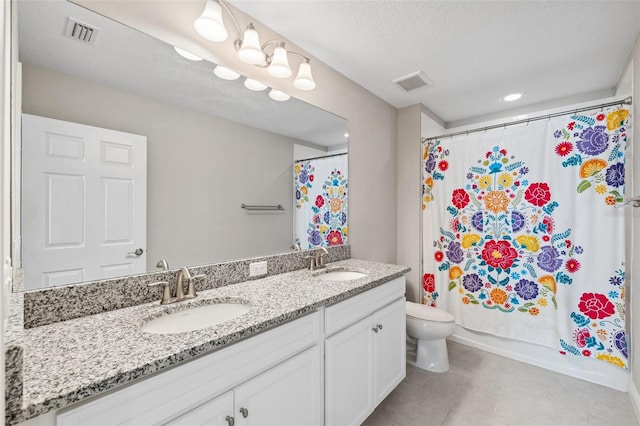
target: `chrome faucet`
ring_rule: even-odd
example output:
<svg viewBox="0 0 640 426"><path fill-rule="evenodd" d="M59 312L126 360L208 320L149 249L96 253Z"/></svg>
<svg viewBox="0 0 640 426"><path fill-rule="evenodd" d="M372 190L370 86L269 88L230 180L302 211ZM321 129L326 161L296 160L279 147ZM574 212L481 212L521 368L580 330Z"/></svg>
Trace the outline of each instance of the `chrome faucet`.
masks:
<svg viewBox="0 0 640 426"><path fill-rule="evenodd" d="M148 286L156 286L161 285L163 290L162 297L160 303L162 305L179 302L197 297L194 280L205 278L207 276L203 274L192 276L186 267L182 267L178 272L176 285L175 296L172 297L170 284L166 281L162 281L151 283ZM185 294L184 284L185 280L189 285Z"/></svg>
<svg viewBox="0 0 640 426"><path fill-rule="evenodd" d="M325 267L325 257L329 254L328 250L324 247L320 247L314 252L311 255L303 257L310 260L309 270L321 269Z"/></svg>

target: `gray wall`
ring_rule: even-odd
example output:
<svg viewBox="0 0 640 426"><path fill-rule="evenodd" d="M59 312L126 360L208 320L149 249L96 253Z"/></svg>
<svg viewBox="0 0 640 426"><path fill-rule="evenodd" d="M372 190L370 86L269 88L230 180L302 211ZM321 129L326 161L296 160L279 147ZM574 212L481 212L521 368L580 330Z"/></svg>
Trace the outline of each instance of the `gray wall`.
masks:
<svg viewBox="0 0 640 426"><path fill-rule="evenodd" d="M292 183L293 145L296 140L170 105L48 70L23 64L23 112L27 113L147 136L148 161L147 228L147 261L149 270L153 270L158 259L166 258L172 268L288 251L293 240ZM286 211L274 213L247 213L239 207L243 204L282 204Z"/></svg>
<svg viewBox="0 0 640 426"><path fill-rule="evenodd" d="M270 76L264 70L240 61L233 46L233 29L229 25L230 37L225 43L210 43L196 33L193 27L193 19L201 14L203 5L202 0L164 1L140 0L136 1L74 0L74 2L151 35L172 45L177 45L213 62L222 64L250 77L258 79L267 84L349 120L349 196L350 224L349 231L352 257L360 259L396 263L396 196L397 192L396 135L396 109L306 52L297 45L253 20L262 40L278 38L286 42L288 48L305 54L311 58L314 79L317 83L317 88L310 92L299 91L292 86L291 79L278 79ZM251 22L250 18L238 10L236 15L241 23ZM297 65L291 60L292 69Z"/></svg>

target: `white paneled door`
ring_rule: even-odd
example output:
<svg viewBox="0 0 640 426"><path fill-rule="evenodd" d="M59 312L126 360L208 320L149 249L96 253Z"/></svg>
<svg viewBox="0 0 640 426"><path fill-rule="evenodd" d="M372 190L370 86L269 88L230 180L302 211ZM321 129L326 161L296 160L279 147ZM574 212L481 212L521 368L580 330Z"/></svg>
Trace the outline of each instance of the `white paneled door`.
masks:
<svg viewBox="0 0 640 426"><path fill-rule="evenodd" d="M53 119L22 114L22 255L25 274L25 290L146 272L146 137Z"/></svg>

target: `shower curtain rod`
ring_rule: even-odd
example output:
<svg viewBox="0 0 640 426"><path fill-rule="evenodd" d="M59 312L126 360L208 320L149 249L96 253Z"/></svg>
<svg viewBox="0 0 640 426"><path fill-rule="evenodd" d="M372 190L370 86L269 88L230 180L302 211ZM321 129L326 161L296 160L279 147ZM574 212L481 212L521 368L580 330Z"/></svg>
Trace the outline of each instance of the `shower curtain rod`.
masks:
<svg viewBox="0 0 640 426"><path fill-rule="evenodd" d="M470 130L457 132L430 137L421 139L424 141L428 141L468 134L500 128L504 128L508 126L527 123L540 120L553 118L571 113L578 114L576 113L617 105L632 105L632 98L631 96L621 100L587 107L586 107L550 114L521 120L483 127Z"/></svg>
<svg viewBox="0 0 640 426"><path fill-rule="evenodd" d="M325 158L341 156L342 155L346 155L349 153L340 153L336 154L332 154L323 156L314 157L305 159L302 159L294 161L294 164L300 162L308 161L313 160Z"/></svg>

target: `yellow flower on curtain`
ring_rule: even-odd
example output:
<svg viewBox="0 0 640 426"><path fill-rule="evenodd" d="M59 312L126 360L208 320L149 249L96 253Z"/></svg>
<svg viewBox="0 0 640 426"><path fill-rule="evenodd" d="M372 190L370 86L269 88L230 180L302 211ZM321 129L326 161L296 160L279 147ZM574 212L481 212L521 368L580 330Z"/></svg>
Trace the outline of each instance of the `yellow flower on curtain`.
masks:
<svg viewBox="0 0 640 426"><path fill-rule="evenodd" d="M533 252L537 252L540 248L539 242L537 238L535 236L527 235L521 235L517 237L516 236L516 241L522 245L527 250Z"/></svg>
<svg viewBox="0 0 640 426"><path fill-rule="evenodd" d="M451 267L449 271L449 276L450 280L454 280L460 277L463 273L462 269L459 267L454 265L454 266Z"/></svg>
<svg viewBox="0 0 640 426"><path fill-rule="evenodd" d="M581 165L579 173L581 178L587 178L592 176L598 172L606 168L608 163L604 160L598 158L594 158L586 161Z"/></svg>
<svg viewBox="0 0 640 426"><path fill-rule="evenodd" d="M621 110L614 111L608 114L607 119L607 126L608 130L614 130L621 126L624 121L626 120L629 115L629 111L625 109Z"/></svg>
<svg viewBox="0 0 640 426"><path fill-rule="evenodd" d="M473 244L477 243L482 238L477 234L466 234L462 239L462 244L461 242L462 247L466 249L470 248Z"/></svg>
<svg viewBox="0 0 640 426"><path fill-rule="evenodd" d="M506 211L509 203L508 197L501 191L490 191L484 198L485 205L487 209L495 213L504 212Z"/></svg>
<svg viewBox="0 0 640 426"><path fill-rule="evenodd" d="M336 213L341 211L340 210L342 209L342 200L339 198L332 198L330 201L330 206L332 213Z"/></svg>
<svg viewBox="0 0 640 426"><path fill-rule="evenodd" d="M608 362L611 364L621 367L625 368L625 362L623 361L618 357L606 354L600 354L595 357L598 359L603 360Z"/></svg>
<svg viewBox="0 0 640 426"><path fill-rule="evenodd" d="M487 175L485 175L481 177L478 182L478 186L482 189L485 190L492 185L492 180L491 176Z"/></svg>
<svg viewBox="0 0 640 426"><path fill-rule="evenodd" d="M502 173L498 178L498 182L502 187L506 188L510 187L513 183L513 179L511 175L508 173Z"/></svg>

